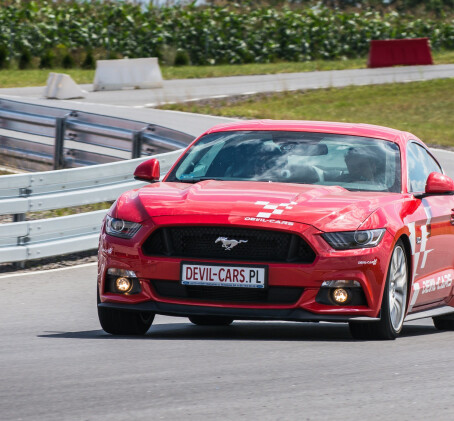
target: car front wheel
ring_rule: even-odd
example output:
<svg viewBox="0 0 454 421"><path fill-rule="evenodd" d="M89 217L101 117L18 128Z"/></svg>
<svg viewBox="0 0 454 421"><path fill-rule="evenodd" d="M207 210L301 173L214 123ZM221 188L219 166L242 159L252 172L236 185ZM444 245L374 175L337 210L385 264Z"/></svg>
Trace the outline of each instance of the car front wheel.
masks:
<svg viewBox="0 0 454 421"><path fill-rule="evenodd" d="M389 268L381 308L381 318L379 322L350 322L349 325L352 336L356 339L373 339L390 340L394 339L398 336L402 329L406 309L408 285L408 263L403 243L400 239L396 244L393 251Z"/></svg>
<svg viewBox="0 0 454 421"><path fill-rule="evenodd" d="M98 315L101 326L105 332L115 335L144 335L150 327L154 319L154 313L133 312L100 307L98 307Z"/></svg>
<svg viewBox="0 0 454 421"><path fill-rule="evenodd" d="M113 335L144 335L151 326L155 316L154 313L120 310L102 307L98 307L98 316L102 329L106 332ZM99 294L98 295L98 304L100 303Z"/></svg>

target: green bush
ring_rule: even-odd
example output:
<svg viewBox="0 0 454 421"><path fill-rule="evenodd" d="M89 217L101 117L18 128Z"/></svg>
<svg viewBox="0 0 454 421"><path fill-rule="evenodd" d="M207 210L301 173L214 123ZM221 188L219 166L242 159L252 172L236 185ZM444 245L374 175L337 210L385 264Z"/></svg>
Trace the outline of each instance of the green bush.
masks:
<svg viewBox="0 0 454 421"><path fill-rule="evenodd" d="M182 49L178 49L176 53L174 62L175 66L180 66L189 65L190 63L189 55L188 55L187 51L186 51Z"/></svg>
<svg viewBox="0 0 454 421"><path fill-rule="evenodd" d="M23 50L19 57L18 66L20 70L28 69L32 67L32 56L29 50Z"/></svg>
<svg viewBox="0 0 454 421"><path fill-rule="evenodd" d="M45 68L49 69L54 67L55 66L55 62L56 56L54 52L50 50L48 50L44 52L44 53L41 57L39 67L43 69Z"/></svg>
<svg viewBox="0 0 454 421"><path fill-rule="evenodd" d="M82 64L82 68L87 69L94 69L96 65L96 63L92 52L88 50L84 60Z"/></svg>
<svg viewBox="0 0 454 421"><path fill-rule="evenodd" d="M159 59L159 63L167 66L171 66L175 64L175 60L177 52L177 49L171 46L169 46L165 44L163 44L158 50L156 55Z"/></svg>
<svg viewBox="0 0 454 421"><path fill-rule="evenodd" d="M75 66L75 61L71 54L67 53L63 56L62 63L62 67L66 69L74 68Z"/></svg>
<svg viewBox="0 0 454 421"><path fill-rule="evenodd" d="M0 69L3 69L8 67L8 50L5 45L0 45Z"/></svg>

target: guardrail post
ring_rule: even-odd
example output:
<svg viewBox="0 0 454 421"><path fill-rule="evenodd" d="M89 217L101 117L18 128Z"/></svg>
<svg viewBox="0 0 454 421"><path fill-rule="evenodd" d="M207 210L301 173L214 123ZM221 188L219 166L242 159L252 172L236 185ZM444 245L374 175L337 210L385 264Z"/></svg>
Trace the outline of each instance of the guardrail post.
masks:
<svg viewBox="0 0 454 421"><path fill-rule="evenodd" d="M64 144L66 125L66 121L68 117L78 117L78 112L73 110L67 114L63 117L57 117L56 120L55 143L54 148L54 162L53 169L55 170L65 168L66 164L64 157Z"/></svg>
<svg viewBox="0 0 454 421"><path fill-rule="evenodd" d="M26 246L26 245L29 241L29 237L27 236L23 236L25 237L18 237L17 240L17 245L20 246ZM20 262L15 262L14 265L17 269L24 269L25 267L25 261L18 261ZM25 214L20 214L22 215L14 215L17 216L23 216L23 220L22 218L18 220L14 219L14 222L25 221Z"/></svg>
<svg viewBox="0 0 454 421"><path fill-rule="evenodd" d="M13 217L13 222L22 222L26 220L26 214L22 213L20 214L14 214ZM26 197L30 195L31 193L31 189L27 188L21 188L19 192L19 197ZM16 269L24 269L25 267L25 263L26 262L22 261L20 262L16 262L13 264ZM24 237L19 237L17 240L17 245L23 245L28 241L23 238Z"/></svg>
<svg viewBox="0 0 454 421"><path fill-rule="evenodd" d="M26 214L17 214L13 215L13 222L21 222L26 220ZM16 269L24 269L25 267L25 261L21 261L19 262L14 262L13 265ZM24 245L25 243L22 238L23 237L19 237L17 240L17 245Z"/></svg>
<svg viewBox="0 0 454 421"><path fill-rule="evenodd" d="M29 197L32 192L31 188L27 187L25 188L20 188L19 191L19 197ZM26 220L26 214L24 213L20 213L22 214L14 214L13 217L13 222L21 222Z"/></svg>
<svg viewBox="0 0 454 421"><path fill-rule="evenodd" d="M26 215L24 214L17 214L13 215L13 222L20 222L25 221L26 217Z"/></svg>
<svg viewBox="0 0 454 421"><path fill-rule="evenodd" d="M64 168L64 158L63 154L64 148L64 144L65 126L66 116L64 117L57 117L56 120L55 145L54 143L54 158L53 169L55 170L59 169Z"/></svg>
<svg viewBox="0 0 454 421"><path fill-rule="evenodd" d="M142 132L148 128L144 128L144 129L139 131L135 131L133 134L132 143L132 150L131 157L132 159L141 157L143 139L142 138Z"/></svg>

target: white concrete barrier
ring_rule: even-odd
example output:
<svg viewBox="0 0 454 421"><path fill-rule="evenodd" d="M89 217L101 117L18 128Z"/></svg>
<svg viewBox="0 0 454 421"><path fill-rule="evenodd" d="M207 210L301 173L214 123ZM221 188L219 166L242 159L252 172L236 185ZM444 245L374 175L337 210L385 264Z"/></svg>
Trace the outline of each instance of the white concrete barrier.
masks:
<svg viewBox="0 0 454 421"><path fill-rule="evenodd" d="M120 90L124 88L159 88L163 86L162 76L157 57L151 58L124 59L116 60L98 60L96 64L96 71L94 81L94 91L105 90Z"/></svg>
<svg viewBox="0 0 454 421"><path fill-rule="evenodd" d="M70 76L66 74L58 73L54 73L50 72L48 77L47 82L44 93L45 98L57 99L61 99L84 98L86 93L86 92L82 90Z"/></svg>

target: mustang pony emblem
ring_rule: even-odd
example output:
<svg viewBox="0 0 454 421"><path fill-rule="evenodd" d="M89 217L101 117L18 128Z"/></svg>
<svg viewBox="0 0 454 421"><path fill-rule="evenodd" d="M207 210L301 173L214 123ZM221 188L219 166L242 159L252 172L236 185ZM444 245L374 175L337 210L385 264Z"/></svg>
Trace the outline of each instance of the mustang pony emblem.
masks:
<svg viewBox="0 0 454 421"><path fill-rule="evenodd" d="M230 250L234 247L241 243L246 243L249 241L247 240L241 240L229 239L226 237L218 237L215 242L215 244L219 242L222 242L222 247L226 249L226 250Z"/></svg>

